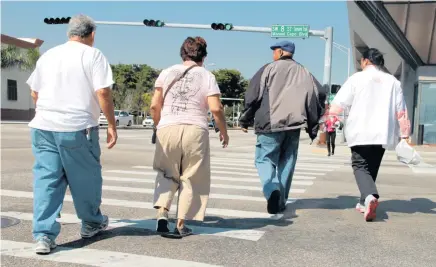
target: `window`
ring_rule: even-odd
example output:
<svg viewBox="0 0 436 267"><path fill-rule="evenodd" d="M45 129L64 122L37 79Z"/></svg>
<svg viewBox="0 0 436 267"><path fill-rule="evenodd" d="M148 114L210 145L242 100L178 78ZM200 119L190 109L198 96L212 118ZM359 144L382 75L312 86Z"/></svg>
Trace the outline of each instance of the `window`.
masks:
<svg viewBox="0 0 436 267"><path fill-rule="evenodd" d="M9 80L8 78L7 83L7 90L8 100L11 101L16 101L18 100L17 89L17 81L15 80Z"/></svg>

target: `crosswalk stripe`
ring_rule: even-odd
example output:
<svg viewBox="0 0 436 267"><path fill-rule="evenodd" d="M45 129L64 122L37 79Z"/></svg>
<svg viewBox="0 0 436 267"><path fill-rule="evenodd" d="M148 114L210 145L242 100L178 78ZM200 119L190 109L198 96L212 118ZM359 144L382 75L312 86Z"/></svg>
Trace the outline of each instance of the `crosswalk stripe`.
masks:
<svg viewBox="0 0 436 267"><path fill-rule="evenodd" d="M32 243L12 241L8 240L1 240L1 255L56 262L80 264L94 266L100 266L123 267L127 266L132 267L146 266L149 267L159 267L164 266L173 267L212 267L217 265L212 265L203 263L188 261L155 257L142 255L94 249L84 248L72 248L59 246L54 250L57 252L47 255L38 255L34 252Z"/></svg>
<svg viewBox="0 0 436 267"><path fill-rule="evenodd" d="M212 170L211 173L214 174L214 173L219 174L229 174L241 176L250 176L252 177L257 175L254 173L235 173L235 171L222 171ZM297 173L296 171L296 174L307 175L325 175L325 173L307 172L302 173L302 172ZM149 166L135 166L132 168L144 169L148 169L153 170L153 167ZM145 172L131 171L123 171L124 173L137 174L143 175L144 173ZM108 172L119 172L119 170L111 170L109 171L105 171Z"/></svg>
<svg viewBox="0 0 436 267"><path fill-rule="evenodd" d="M258 241L262 237L265 232L263 231L247 229L227 228L196 226L188 225L196 235L206 235L221 236L229 238L239 239L251 241ZM112 229L124 227L143 229L154 231L156 230L156 219L129 219L109 218L109 229ZM28 213L8 211L10 212L0 212L1 216L8 216L22 220L33 221L33 213ZM75 214L62 213L61 218L57 219L58 222L71 224L76 223L78 224L82 222ZM176 226L172 223L170 223L170 229Z"/></svg>
<svg viewBox="0 0 436 267"><path fill-rule="evenodd" d="M254 161L248 164L244 162L245 163L234 163L232 159L231 161L227 159L215 158L216 159L211 159L212 168L218 166L216 165L231 166L238 166L251 167L255 169L255 166ZM311 167L311 169L318 168L325 170L323 169L335 169L344 166L343 164L339 165L325 164L318 164L304 163L300 163L296 162L296 168L303 167Z"/></svg>
<svg viewBox="0 0 436 267"><path fill-rule="evenodd" d="M155 171L151 172L135 171L117 170L107 170L106 173L114 173L125 174L144 175L156 175L156 173ZM311 173L313 172L306 173L302 173L296 172L294 173L297 177L301 175L319 176L323 176L326 174L324 173ZM211 179L223 180L225 180L221 178L225 178L226 177L212 175ZM259 178L258 177L254 177L250 179L248 178L245 179L247 180L252 180L256 179L258 182ZM245 178L241 178L237 177L239 178L235 178L235 182L236 180L237 179L243 179ZM236 174L232 172L231 174Z"/></svg>
<svg viewBox="0 0 436 267"><path fill-rule="evenodd" d="M154 184L155 182L155 178L126 178L120 177L104 176L103 179L108 181L127 182L143 183ZM260 186L235 185L222 184L218 184L212 183L211 186L213 188L231 189L244 190L248 190L257 191L262 190ZM299 181L297 180L292 182L293 185L313 185L313 181ZM256 180L257 183L260 183L259 180ZM232 179L233 181L236 179Z"/></svg>
<svg viewBox="0 0 436 267"><path fill-rule="evenodd" d="M220 155L217 153L212 153L212 155L211 159L215 159L222 158L227 160L230 162L242 162L253 163L255 160L255 158L250 156L251 157L244 156L245 154L240 153L241 155L236 156L234 153L230 154L224 154ZM334 158L320 157L304 157L298 156L297 160L297 164L302 161L313 161L317 162L338 163L347 163L352 161L349 159ZM307 163L311 163L309 162L304 162Z"/></svg>
<svg viewBox="0 0 436 267"><path fill-rule="evenodd" d="M235 168L237 167L217 166L212 166L212 168L211 172L213 172L217 173L222 171L220 170L234 170L230 172L235 175L235 171L239 171L237 175L257 175L257 170L253 168L254 169L252 169L245 167ZM312 171L316 167L300 167L296 166L296 170L307 170ZM153 167L151 166L134 166L131 168L142 169L153 169ZM334 169L332 168L323 168L321 171L325 172L334 171Z"/></svg>
<svg viewBox="0 0 436 267"><path fill-rule="evenodd" d="M265 198L263 197L256 197L250 196L236 195L222 194L210 193L209 196L210 199L216 199L237 200L243 200L250 201L265 202ZM105 185L101 187L104 190L111 191L124 192L135 193L154 194L155 189L141 188L128 187L114 186L105 186ZM291 189L291 193L304 193L306 189ZM260 191L259 188L258 191Z"/></svg>
<svg viewBox="0 0 436 267"><path fill-rule="evenodd" d="M208 215L226 216L230 217L247 218L255 218L262 219L277 220L284 216L281 214L276 214L272 215L267 213L250 211L236 210L213 208L207 208L206 213ZM124 200L114 199L102 198L102 205L125 207L132 208L138 208L151 210L155 210L153 207L153 203L148 202L144 202ZM1 195L5 196L21 198L33 198L33 193L31 192L12 190L5 190L1 189ZM65 195L64 201L72 202L72 198L71 195ZM171 207L172 210L176 210L177 206L173 205Z"/></svg>

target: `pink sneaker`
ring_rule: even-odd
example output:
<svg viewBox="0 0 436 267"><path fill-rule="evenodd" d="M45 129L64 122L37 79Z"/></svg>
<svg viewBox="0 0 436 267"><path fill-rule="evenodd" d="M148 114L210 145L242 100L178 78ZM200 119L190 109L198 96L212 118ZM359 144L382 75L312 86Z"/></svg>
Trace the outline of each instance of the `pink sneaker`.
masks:
<svg viewBox="0 0 436 267"><path fill-rule="evenodd" d="M367 222L372 221L376 218L376 210L378 206L378 199L374 198L376 197L371 196L372 198L367 199L366 203L365 204L366 208L364 213L364 217Z"/></svg>

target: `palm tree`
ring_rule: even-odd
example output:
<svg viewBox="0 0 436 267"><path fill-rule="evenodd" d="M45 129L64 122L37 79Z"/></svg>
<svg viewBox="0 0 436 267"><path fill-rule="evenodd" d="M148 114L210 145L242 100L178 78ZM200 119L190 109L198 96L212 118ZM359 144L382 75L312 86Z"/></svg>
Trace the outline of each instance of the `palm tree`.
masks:
<svg viewBox="0 0 436 267"><path fill-rule="evenodd" d="M5 69L14 67L18 67L21 70L26 71L33 70L40 55L39 51L36 49L27 49L25 53L21 52L17 46L9 45L1 48L1 69Z"/></svg>

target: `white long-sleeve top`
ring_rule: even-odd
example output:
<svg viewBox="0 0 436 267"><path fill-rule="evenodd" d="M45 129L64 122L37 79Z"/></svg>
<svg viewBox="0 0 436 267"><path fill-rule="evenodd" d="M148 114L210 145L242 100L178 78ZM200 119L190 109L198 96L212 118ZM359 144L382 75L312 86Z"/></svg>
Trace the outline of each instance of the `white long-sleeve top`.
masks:
<svg viewBox="0 0 436 267"><path fill-rule="evenodd" d="M401 84L394 76L384 72L373 66L367 66L363 71L356 73L348 78L335 97L330 108L329 114L334 115L338 115L344 108L349 107L349 115L346 121L346 126L345 133L347 141L349 147L361 145L381 145L385 148L391 150L395 148L399 141L399 137L408 137L410 132L410 124L407 114L407 108L404 99Z"/></svg>

